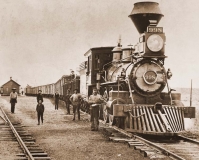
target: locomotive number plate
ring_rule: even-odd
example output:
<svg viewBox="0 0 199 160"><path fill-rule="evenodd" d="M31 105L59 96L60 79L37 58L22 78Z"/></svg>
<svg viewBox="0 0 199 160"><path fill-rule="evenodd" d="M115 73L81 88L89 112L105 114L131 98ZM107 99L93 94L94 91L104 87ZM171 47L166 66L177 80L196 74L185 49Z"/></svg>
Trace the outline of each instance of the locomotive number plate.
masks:
<svg viewBox="0 0 199 160"><path fill-rule="evenodd" d="M157 73L153 71L147 71L143 74L143 78L145 82L146 83L150 85L155 84L157 80Z"/></svg>
<svg viewBox="0 0 199 160"><path fill-rule="evenodd" d="M148 32L151 33L163 33L163 27L148 27Z"/></svg>

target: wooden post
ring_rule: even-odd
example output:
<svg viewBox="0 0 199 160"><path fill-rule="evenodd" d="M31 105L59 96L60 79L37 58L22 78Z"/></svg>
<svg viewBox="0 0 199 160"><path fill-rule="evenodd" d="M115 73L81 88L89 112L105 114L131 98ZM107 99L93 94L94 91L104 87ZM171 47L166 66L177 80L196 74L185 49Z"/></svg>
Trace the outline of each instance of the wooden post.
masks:
<svg viewBox="0 0 199 160"><path fill-rule="evenodd" d="M190 108L192 105L192 78L191 80L191 84L190 97Z"/></svg>

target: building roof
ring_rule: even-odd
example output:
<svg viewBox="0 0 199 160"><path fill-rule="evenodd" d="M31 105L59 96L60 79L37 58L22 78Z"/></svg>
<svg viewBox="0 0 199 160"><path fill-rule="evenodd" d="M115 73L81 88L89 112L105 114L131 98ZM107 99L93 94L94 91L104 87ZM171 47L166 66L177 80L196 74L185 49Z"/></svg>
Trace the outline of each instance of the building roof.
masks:
<svg viewBox="0 0 199 160"><path fill-rule="evenodd" d="M89 56L91 54L89 54L92 50L101 49L114 48L116 46L109 46L105 47L97 47L91 48L83 55L85 56Z"/></svg>
<svg viewBox="0 0 199 160"><path fill-rule="evenodd" d="M12 80L10 80L4 84L1 86L3 86L7 84L12 81L13 82L19 86L22 86L18 84L18 83L11 79Z"/></svg>

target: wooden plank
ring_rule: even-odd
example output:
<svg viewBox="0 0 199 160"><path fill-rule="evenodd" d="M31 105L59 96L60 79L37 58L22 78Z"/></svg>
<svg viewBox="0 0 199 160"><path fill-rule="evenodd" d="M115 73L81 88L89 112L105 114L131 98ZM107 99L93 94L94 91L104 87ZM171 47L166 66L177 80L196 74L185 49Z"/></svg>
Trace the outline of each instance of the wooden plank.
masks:
<svg viewBox="0 0 199 160"><path fill-rule="evenodd" d="M170 125L167 120L164 113L163 115L159 109L158 112L158 113L160 117L165 125L166 129L166 131L171 130L172 130Z"/></svg>
<svg viewBox="0 0 199 160"><path fill-rule="evenodd" d="M171 107L172 109L171 110L173 113L176 124L177 132L179 131L178 119L177 118L175 110L175 107Z"/></svg>
<svg viewBox="0 0 199 160"><path fill-rule="evenodd" d="M146 157L149 156L147 157L154 155L156 153L152 151L143 151L142 153L144 157Z"/></svg>
<svg viewBox="0 0 199 160"><path fill-rule="evenodd" d="M143 131L146 131L146 125L144 120L144 116L145 115L141 116L141 120L143 129ZM140 112L140 114L143 114L142 107L143 106L139 106Z"/></svg>
<svg viewBox="0 0 199 160"><path fill-rule="evenodd" d="M40 157L38 156L44 157L42 156L47 156L47 153L32 153L31 155L34 157Z"/></svg>
<svg viewBox="0 0 199 160"><path fill-rule="evenodd" d="M137 119L138 124L138 128L140 131L143 130L141 125L141 121L139 116ZM140 114L139 110L139 106L136 107L137 115L138 117Z"/></svg>
<svg viewBox="0 0 199 160"><path fill-rule="evenodd" d="M149 108L150 113L155 127L156 129L156 131L161 132L161 131L154 116L154 114L151 108Z"/></svg>
<svg viewBox="0 0 199 160"><path fill-rule="evenodd" d="M144 146L144 144L128 144L129 147L140 146Z"/></svg>
<svg viewBox="0 0 199 160"><path fill-rule="evenodd" d="M143 143L138 141L136 142L128 142L128 144L143 144Z"/></svg>
<svg viewBox="0 0 199 160"><path fill-rule="evenodd" d="M169 122L173 132L177 131L176 130L174 126L174 123L173 123L171 115L169 111L168 112L168 107L164 107L164 109L163 109L167 116L167 119Z"/></svg>
<svg viewBox="0 0 199 160"><path fill-rule="evenodd" d="M146 127L147 127L146 131L151 131L151 130L148 120L146 111L146 107L145 106L141 107L143 108L143 111L145 115L144 114L144 118L146 123Z"/></svg>
<svg viewBox="0 0 199 160"><path fill-rule="evenodd" d="M133 129L133 119L129 113L130 126L130 129Z"/></svg>
<svg viewBox="0 0 199 160"><path fill-rule="evenodd" d="M172 123L173 123L174 132L177 132L177 129L176 122L174 118L173 112L172 111L172 107L168 107L168 111L170 115Z"/></svg>
<svg viewBox="0 0 199 160"><path fill-rule="evenodd" d="M184 111L185 110L181 109L181 113L183 126L183 131L185 129L184 116Z"/></svg>
<svg viewBox="0 0 199 160"><path fill-rule="evenodd" d="M149 109L150 108L146 107L146 111L149 119L149 123L151 127L152 131L156 131L152 120L151 115L149 111Z"/></svg>
<svg viewBox="0 0 199 160"><path fill-rule="evenodd" d="M131 139L127 139L126 142L137 142L137 140Z"/></svg>
<svg viewBox="0 0 199 160"><path fill-rule="evenodd" d="M34 157L34 160L43 160L41 159L46 160L51 160L51 158L49 157Z"/></svg>
<svg viewBox="0 0 199 160"><path fill-rule="evenodd" d="M133 120L133 125L134 123L133 128L133 129L137 130L137 119L136 118L132 118ZM133 116L136 116L135 107L133 107Z"/></svg>
<svg viewBox="0 0 199 160"><path fill-rule="evenodd" d="M180 122L181 130L185 130L184 129L183 125L184 126L182 119L182 117L181 106L180 108L179 106L178 111Z"/></svg>
<svg viewBox="0 0 199 160"><path fill-rule="evenodd" d="M109 137L109 140L125 140L126 141L130 139L127 138L115 137Z"/></svg>
<svg viewBox="0 0 199 160"><path fill-rule="evenodd" d="M134 150L135 150L147 149L145 150L150 149L150 147L146 146L136 146L135 145Z"/></svg>
<svg viewBox="0 0 199 160"><path fill-rule="evenodd" d="M162 132L166 132L166 131L161 122L158 115L156 113L155 116L160 127Z"/></svg>
<svg viewBox="0 0 199 160"><path fill-rule="evenodd" d="M182 131L182 128L179 116L178 107L175 107L175 111L178 123L179 129L179 131Z"/></svg>

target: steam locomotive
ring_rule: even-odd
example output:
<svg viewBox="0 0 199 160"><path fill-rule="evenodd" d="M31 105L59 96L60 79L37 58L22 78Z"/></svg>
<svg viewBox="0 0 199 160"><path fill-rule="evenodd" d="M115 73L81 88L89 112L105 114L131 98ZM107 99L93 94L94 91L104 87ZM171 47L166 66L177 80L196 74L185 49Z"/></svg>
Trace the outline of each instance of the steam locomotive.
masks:
<svg viewBox="0 0 199 160"><path fill-rule="evenodd" d="M119 40L118 47L108 47L92 48L83 55L88 59L80 65L80 91L84 90L86 95L90 95L92 91L92 87L96 86L107 102L106 104L102 105L103 117L104 121L111 125L115 125L130 132L153 135L174 136L185 130L184 118L195 118L195 107L185 107L181 102L181 93L172 93L173 90L169 87L168 80L173 76L169 68L167 72L164 67L165 57L165 45L166 37L162 27L157 27L157 25L163 16L160 10L158 2L139 2L134 4L134 8L129 16L140 34L139 41L135 46L122 47ZM167 87L167 93L162 91Z"/></svg>
<svg viewBox="0 0 199 160"><path fill-rule="evenodd" d="M55 90L59 90L60 95L63 100L68 89L72 90L76 88L80 90L80 93L88 97L92 94L92 88L96 86L100 93L107 102L101 105L101 118L110 125L114 125L127 131L147 135L174 136L184 131L185 129L185 125L184 118L195 118L195 107L185 107L181 101L181 93L172 93L173 89L170 88L168 82L172 75L170 69L166 70L164 67L164 63L167 56L165 56L165 45L166 37L162 27L156 27L163 16L160 10L158 2L139 2L134 4L134 8L129 16L140 34L138 44L125 47L121 47L121 42L120 39L117 46L90 48L84 55L87 60L81 63L79 67L79 76L73 74L62 76L56 83L52 84L35 87L26 87L26 95L36 95L39 88L45 96L52 97ZM89 107L87 101L83 101L81 106L82 110L89 112ZM163 92L166 88L167 92Z"/></svg>

